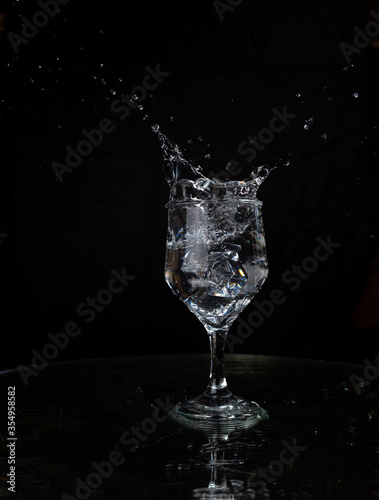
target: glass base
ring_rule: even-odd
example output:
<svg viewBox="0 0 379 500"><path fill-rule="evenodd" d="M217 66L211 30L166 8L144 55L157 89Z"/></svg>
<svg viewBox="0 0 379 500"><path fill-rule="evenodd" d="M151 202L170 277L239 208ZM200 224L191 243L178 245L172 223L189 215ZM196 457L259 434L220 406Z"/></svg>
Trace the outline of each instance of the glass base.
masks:
<svg viewBox="0 0 379 500"><path fill-rule="evenodd" d="M178 403L169 413L170 418L185 426L207 431L229 432L234 430L250 428L262 420L268 418L268 413L255 402L246 400L233 394L226 397L208 396L205 392L201 395Z"/></svg>

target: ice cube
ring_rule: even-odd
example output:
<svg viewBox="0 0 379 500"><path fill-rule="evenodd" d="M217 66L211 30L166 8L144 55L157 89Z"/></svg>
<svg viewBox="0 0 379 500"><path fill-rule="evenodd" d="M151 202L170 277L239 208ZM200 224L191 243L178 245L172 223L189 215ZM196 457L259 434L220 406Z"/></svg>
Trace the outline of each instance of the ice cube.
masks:
<svg viewBox="0 0 379 500"><path fill-rule="evenodd" d="M223 242L221 251L213 251L208 256L208 264L209 268L207 272L207 277L209 286L208 291L209 295L227 298L234 298L240 291L247 281L247 276L240 261L238 251L242 248L238 245Z"/></svg>

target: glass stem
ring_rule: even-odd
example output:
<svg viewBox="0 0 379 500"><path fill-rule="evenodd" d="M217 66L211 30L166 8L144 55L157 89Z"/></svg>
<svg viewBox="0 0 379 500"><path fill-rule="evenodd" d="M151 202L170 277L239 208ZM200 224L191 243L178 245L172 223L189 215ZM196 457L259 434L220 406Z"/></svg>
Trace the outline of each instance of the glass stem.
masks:
<svg viewBox="0 0 379 500"><path fill-rule="evenodd" d="M205 395L208 397L214 398L223 397L221 398L229 397L232 393L228 390L226 379L224 375L224 356L225 342L227 331L219 329L213 329L207 333L209 333L211 353L211 360L210 377L208 385L205 391Z"/></svg>

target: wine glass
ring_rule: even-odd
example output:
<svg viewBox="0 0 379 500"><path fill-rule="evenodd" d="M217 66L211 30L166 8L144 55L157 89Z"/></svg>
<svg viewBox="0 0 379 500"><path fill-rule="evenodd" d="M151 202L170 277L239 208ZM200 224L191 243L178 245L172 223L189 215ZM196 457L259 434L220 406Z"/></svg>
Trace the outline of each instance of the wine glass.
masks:
<svg viewBox="0 0 379 500"><path fill-rule="evenodd" d="M182 300L203 325L210 339L211 357L209 384L201 395L178 403L170 413L172 418L189 427L202 428L222 425L226 428L249 427L269 414L256 403L231 394L224 373L224 356L225 340L232 323L260 289L268 274L265 239L262 217L262 202L256 198L256 184L242 181L214 182L204 178L195 180L181 179L172 185L170 200L167 204L168 214L165 267L165 279L174 294Z"/></svg>

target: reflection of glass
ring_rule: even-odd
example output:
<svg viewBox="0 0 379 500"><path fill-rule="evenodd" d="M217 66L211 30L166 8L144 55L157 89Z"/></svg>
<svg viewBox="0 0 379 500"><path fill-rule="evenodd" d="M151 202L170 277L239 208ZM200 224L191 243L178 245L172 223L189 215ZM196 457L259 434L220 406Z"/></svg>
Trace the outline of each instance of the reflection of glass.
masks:
<svg viewBox="0 0 379 500"><path fill-rule="evenodd" d="M238 433L233 436L228 432L228 426L220 426L216 424L211 431L210 428L204 429L208 439L208 444L202 446L200 453L196 460L199 462L202 461L210 471L208 486L198 487L192 490L193 497L202 500L235 500L243 498L254 498L255 490L249 485L250 481L251 473L246 471L246 461L252 453L256 452L263 443L262 438L259 434L255 434L250 433L248 437Z"/></svg>
<svg viewBox="0 0 379 500"><path fill-rule="evenodd" d="M210 338L211 352L211 366L209 383L204 393L199 396L179 403L171 412L171 416L184 425L195 427L213 426L216 422L226 423L232 428L249 427L268 414L256 403L234 395L228 389L224 371L224 352L225 340L230 326L259 290L266 278L268 270L261 207L261 203L256 197L256 187L255 183L233 181L222 183L214 183L207 179L201 178L196 181L183 180L176 182L171 190L171 198L168 204L168 225L166 249L165 278L173 293L181 299L203 324Z"/></svg>
<svg viewBox="0 0 379 500"><path fill-rule="evenodd" d="M236 465L244 462L237 459L231 460L227 460L225 456L225 450L223 444L228 442L228 434L223 435L214 435L208 437L209 443L207 447L210 472L210 480L207 488L197 488L193 490L193 496L202 500L234 500L235 497L226 479L224 469L225 465Z"/></svg>

